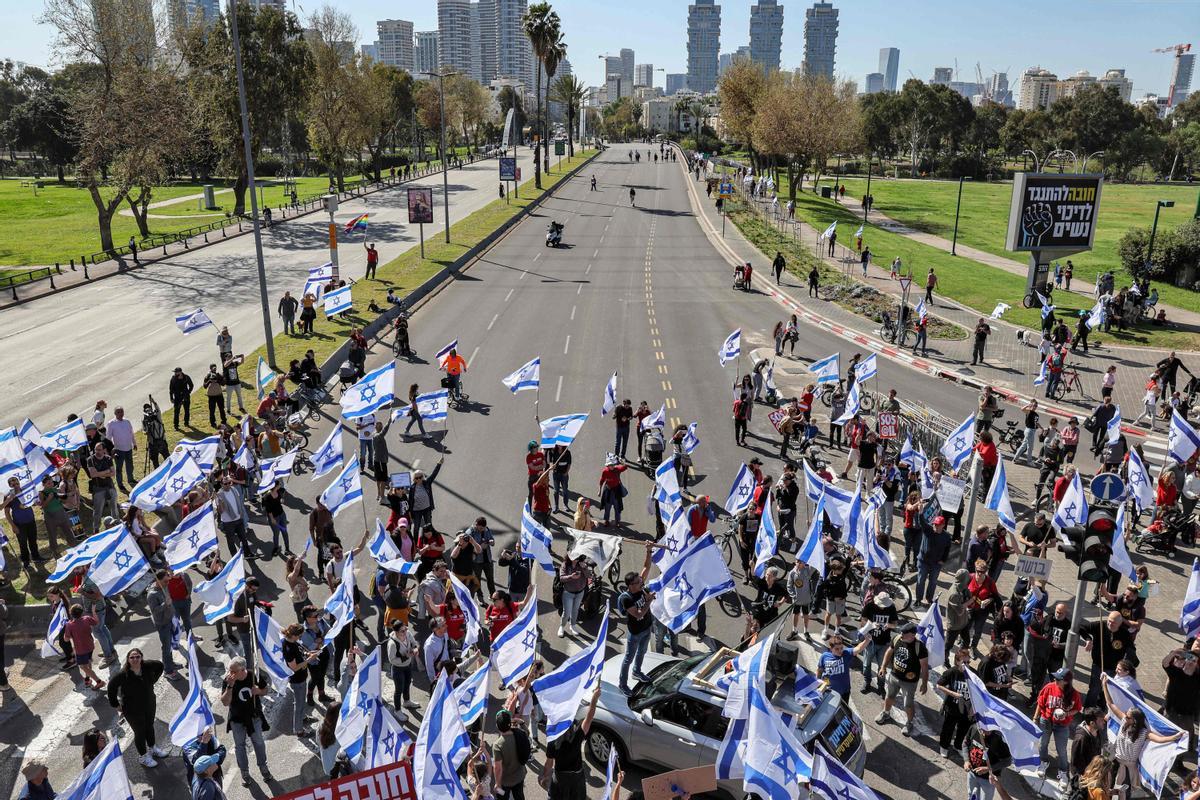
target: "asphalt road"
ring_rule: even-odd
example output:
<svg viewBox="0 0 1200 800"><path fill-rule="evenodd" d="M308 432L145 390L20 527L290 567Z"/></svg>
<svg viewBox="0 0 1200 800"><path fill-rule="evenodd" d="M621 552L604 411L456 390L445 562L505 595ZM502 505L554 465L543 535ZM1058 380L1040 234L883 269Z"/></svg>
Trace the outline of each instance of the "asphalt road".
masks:
<svg viewBox="0 0 1200 800"><path fill-rule="evenodd" d="M575 443L572 490L595 500L599 471L613 443L613 424L599 415L603 386L614 370L620 373L618 395L666 407L671 421L699 421L694 490L723 500L741 460L758 453L777 475L776 437L760 406L753 420L749 450L735 446L728 414L736 365L720 368L716 350L731 330L743 328L743 353L762 346L783 310L767 294L732 292L729 267L696 225L681 164L629 163L626 146L608 150L447 288L421 307L411 321L412 342L424 360L454 338L471 364L464 380L471 406L452 415L446 431L430 443L402 440L397 429L389 434L395 468L432 468L439 458L446 459L438 479L436 525L449 532L486 515L503 546L513 541L525 493L524 444L538 435L536 416L585 411L592 414ZM19 698L0 698L0 753L48 759L55 787L63 788L78 771L80 736L92 724L115 729L113 711L28 651L17 653L13 679ZM868 727L867 781L887 798L950 798L966 793L961 768L938 758L931 742L903 739L896 724L880 729L870 722L878 710L878 697L868 696L860 711ZM277 783L244 791L231 757L225 784L230 798L270 797L320 780L313 744L271 731L267 744ZM880 360L879 387L895 387L903 397L933 403L942 414L960 420L975 406L975 394ZM137 794L182 791L183 771L176 754L155 770L144 770L131 756L125 760ZM652 482L630 469L625 533L632 538L649 539L654 528L642 502ZM329 480L290 479L294 550L303 544L304 514ZM542 359L541 392L510 395L499 379L539 354ZM281 618L290 616L280 560L252 562L264 585L264 597L279 601ZM579 645L556 637L557 620L551 604L542 602L544 657L554 665ZM809 361L849 347L835 336L805 327L796 355ZM381 513L368 486L364 511L349 509L336 522L345 542L356 542L364 524ZM436 366L422 361L398 364L397 393L415 382L428 391L437 385ZM745 622L714 610L709 613L709 636L731 646L740 640ZM215 654L209 629L199 655L211 699L229 653ZM160 741L184 687L162 681L158 687ZM141 312L160 324L169 319L171 291L152 287ZM144 620L122 626L120 652L132 637L156 658L158 642ZM550 218L566 222L565 248L545 248L544 227ZM292 254L293 275L325 257L318 245ZM0 785L14 785L19 758L0 758ZM70 399L69 386L51 385L48 415ZM117 279L65 300L86 305L89 291L110 293L130 279ZM641 549L627 547L622 559L627 570L641 564ZM269 719L287 719L287 700L270 703ZM374 348L369 367L391 358L388 343ZM270 540L266 525L255 515L254 533L260 541ZM323 420L312 433L314 443L324 438L331 420ZM253 299L240 301L249 319L258 313ZM620 634L615 630L608 654L620 653ZM531 778L526 785L531 798L544 796ZM362 567L359 586L367 587L372 570ZM542 599L548 600L550 580L541 576ZM429 688L420 680L415 694L423 701ZM86 310L95 325L107 312ZM345 432L347 452L354 452L353 433ZM6 341L4 360L18 360ZM84 341L78 347L100 350L104 346ZM109 348L130 341L110 336ZM326 593L314 585L313 598L323 600ZM637 189L636 207L629 200L629 187ZM600 777L590 781L598 797ZM599 191L588 189L594 173ZM219 736L232 750L232 736ZM166 371L149 363L142 370Z"/></svg>

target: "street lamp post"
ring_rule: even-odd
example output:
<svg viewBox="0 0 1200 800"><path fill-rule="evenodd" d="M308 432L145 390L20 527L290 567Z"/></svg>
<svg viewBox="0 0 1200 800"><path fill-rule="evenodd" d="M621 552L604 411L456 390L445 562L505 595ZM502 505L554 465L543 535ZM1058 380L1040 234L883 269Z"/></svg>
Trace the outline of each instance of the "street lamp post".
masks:
<svg viewBox="0 0 1200 800"><path fill-rule="evenodd" d="M952 247L950 253L952 256L956 255L956 246L959 223L960 218L961 202L964 181L973 179L968 176L960 176L956 209L956 213L954 231L952 243Z"/></svg>
<svg viewBox="0 0 1200 800"><path fill-rule="evenodd" d="M256 184L243 70L238 27L236 0L230 0L229 11L232 45L234 54L242 135L246 165L257 266L260 300L267 353L267 361L273 369L276 365L270 311L268 301L264 259L261 238L258 202L254 189Z"/></svg>
<svg viewBox="0 0 1200 800"><path fill-rule="evenodd" d="M458 74L452 71L447 72L431 72L423 73L438 79L439 85L440 140L441 144L443 183L443 198L445 237L445 243L450 244L450 225L448 205L448 155L446 136L444 82L444 78Z"/></svg>
<svg viewBox="0 0 1200 800"><path fill-rule="evenodd" d="M1148 271L1152 265L1152 255L1161 208L1170 208L1175 206L1174 201L1166 200L1159 200L1156 204L1156 209L1146 256L1146 267Z"/></svg>

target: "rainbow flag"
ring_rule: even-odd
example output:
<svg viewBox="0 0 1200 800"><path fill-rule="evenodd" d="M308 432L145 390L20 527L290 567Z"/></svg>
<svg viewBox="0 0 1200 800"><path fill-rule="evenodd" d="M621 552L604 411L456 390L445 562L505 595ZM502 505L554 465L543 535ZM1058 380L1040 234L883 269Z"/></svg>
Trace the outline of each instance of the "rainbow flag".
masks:
<svg viewBox="0 0 1200 800"><path fill-rule="evenodd" d="M347 223L344 228L344 234L348 234L355 230L367 230L369 214L365 213L356 217Z"/></svg>

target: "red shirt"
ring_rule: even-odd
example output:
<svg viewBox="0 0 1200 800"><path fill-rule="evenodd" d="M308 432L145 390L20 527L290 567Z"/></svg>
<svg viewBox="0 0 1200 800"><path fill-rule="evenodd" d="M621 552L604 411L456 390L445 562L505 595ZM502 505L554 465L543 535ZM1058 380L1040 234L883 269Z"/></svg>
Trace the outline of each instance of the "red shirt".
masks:
<svg viewBox="0 0 1200 800"><path fill-rule="evenodd" d="M1156 498L1155 502L1157 507L1162 508L1173 506L1177 499L1178 495L1178 489L1173 485L1167 485L1159 483L1156 490Z"/></svg>
<svg viewBox="0 0 1200 800"><path fill-rule="evenodd" d="M733 418L737 420L743 420L747 419L747 410L749 406L749 401L745 401L738 399L733 402L732 411Z"/></svg>
<svg viewBox="0 0 1200 800"><path fill-rule="evenodd" d="M545 513L550 511L551 506L549 482L545 481L533 484L532 491L532 511L539 512Z"/></svg>
<svg viewBox="0 0 1200 800"><path fill-rule="evenodd" d="M449 609L446 604L442 604L437 607L437 613L445 619L447 626L447 633L450 639L460 641L465 638L465 615L461 608Z"/></svg>
<svg viewBox="0 0 1200 800"><path fill-rule="evenodd" d="M605 467L602 471L600 478L600 483L612 489L616 489L621 484L621 473L627 469L626 465L617 464Z"/></svg>
<svg viewBox="0 0 1200 800"><path fill-rule="evenodd" d="M495 641L496 637L512 622L520 608L520 603L514 601L510 607L501 606L493 604L488 607L486 615L491 641Z"/></svg>
<svg viewBox="0 0 1200 800"><path fill-rule="evenodd" d="M90 615L84 615L77 619L72 619L66 623L64 631L72 643L73 651L77 656L85 655L94 652L95 646L92 630L98 623L97 617Z"/></svg>
<svg viewBox="0 0 1200 800"><path fill-rule="evenodd" d="M769 494L769 488L760 483L755 489L752 499L752 512L757 516L761 516L763 512L765 503Z"/></svg>
<svg viewBox="0 0 1200 800"><path fill-rule="evenodd" d="M379 257L378 251L375 249L367 249L367 261L368 265L377 265Z"/></svg>
<svg viewBox="0 0 1200 800"><path fill-rule="evenodd" d="M995 467L998 462L998 451L996 445L993 443L980 442L976 447L976 451L980 456L986 466L991 467Z"/></svg>
<svg viewBox="0 0 1200 800"><path fill-rule="evenodd" d="M697 506L689 514L689 526L693 537L698 538L704 536L707 531L709 521L706 512Z"/></svg>
<svg viewBox="0 0 1200 800"><path fill-rule="evenodd" d="M1052 721L1055 726L1069 726L1074 716L1082 710L1082 703L1079 692L1072 687L1070 689L1072 696L1069 700L1065 698L1062 690L1054 680L1043 687L1038 695L1035 713L1043 719ZM1053 721L1053 711L1058 708L1062 708L1066 715L1062 720Z"/></svg>
<svg viewBox="0 0 1200 800"><path fill-rule="evenodd" d="M527 470L529 475L538 475L545 471L545 453L539 449L528 453L526 457Z"/></svg>
<svg viewBox="0 0 1200 800"><path fill-rule="evenodd" d="M172 601L183 600L188 597L188 588L185 579L179 575L172 575L167 582L167 587L169 596Z"/></svg>
<svg viewBox="0 0 1200 800"><path fill-rule="evenodd" d="M988 600L999 596L998 589L995 583L990 577L986 577L982 583L978 581L976 576L973 572L968 585L968 590L980 606Z"/></svg>
<svg viewBox="0 0 1200 800"><path fill-rule="evenodd" d="M1065 494L1072 480L1064 476L1061 476L1055 480L1053 495L1056 504L1060 502Z"/></svg>
<svg viewBox="0 0 1200 800"><path fill-rule="evenodd" d="M798 403L800 410L806 414L811 412L814 396L812 392L805 392L800 399Z"/></svg>
<svg viewBox="0 0 1200 800"><path fill-rule="evenodd" d="M436 533L432 536L428 536L422 533L417 537L417 550L419 551L428 546L432 547L430 551L422 554L422 557L433 558L441 557L444 551L445 545L444 539L441 533Z"/></svg>

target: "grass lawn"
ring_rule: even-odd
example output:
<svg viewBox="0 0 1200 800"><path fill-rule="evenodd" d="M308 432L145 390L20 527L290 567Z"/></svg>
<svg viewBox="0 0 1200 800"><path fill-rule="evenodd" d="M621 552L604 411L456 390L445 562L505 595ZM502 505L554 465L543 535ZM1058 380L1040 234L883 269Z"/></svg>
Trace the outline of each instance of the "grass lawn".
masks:
<svg viewBox="0 0 1200 800"><path fill-rule="evenodd" d="M1121 237L1131 226L1149 228L1153 222L1156 200L1174 200L1175 206L1160 211L1159 231L1168 230L1190 220L1195 212L1200 187L1106 184L1103 188L1093 250L1070 257L1075 267L1074 280L1093 285L1096 275L1112 268L1118 276L1118 287L1129 280L1121 268L1116 248ZM957 181L872 179L871 190L878 211L911 227L950 240L953 236L958 187ZM1028 260L1004 249L1012 189L1011 183L984 183L964 182L958 241L984 251L1009 258L1025 266ZM1200 293L1156 282L1163 302L1200 313ZM856 203L865 192L865 179L844 179L848 196L853 195Z"/></svg>
<svg viewBox="0 0 1200 800"><path fill-rule="evenodd" d="M216 210L200 209L201 200L195 199L175 203L150 210L155 215L186 217L189 221L181 219L179 224L185 227L209 222L234 208L234 196L232 191L222 191L231 185L226 181L216 184ZM276 207L290 202L290 189L285 189L281 179L262 178L258 181L264 185L258 195L266 206ZM295 178L297 196L301 199L325 192L330 184L326 175ZM344 178L347 184L359 180L362 176L357 174ZM249 196L246 200L246 213L249 213ZM203 190L197 186L192 193L199 193ZM171 221L157 220L168 225L174 225ZM152 218L151 227L157 229Z"/></svg>
<svg viewBox="0 0 1200 800"><path fill-rule="evenodd" d="M532 178L521 186L521 196L508 203L498 199L451 226L449 245L439 236L436 242L427 240L423 259L418 244L378 268L376 279L358 281L354 286L354 309L329 320L319 310L312 337L277 334L274 338L276 362L284 371L292 359L302 358L306 350L313 349L319 363L326 360L348 336L352 327L362 327L375 317L366 310L373 299L383 307L388 287L396 287L401 297L450 264L539 197ZM26 572L15 572L14 564L19 565L14 542L9 553L7 575L14 584L2 590L9 603L18 605L39 602L44 596L44 572L36 572L31 581ZM176 432L171 423L169 406L163 411L168 443L172 447L182 438L199 439L215 432L208 426L207 402L202 389L192 395L191 411L192 427ZM265 345L246 355L245 365L240 370L247 410L257 406L256 391L252 386L259 357L267 358ZM545 192L553 188L567 172L590 157L595 151L579 151L573 159L563 158L562 169L541 175ZM136 474L141 477L145 439L140 431L137 435L140 450L135 459ZM325 413L336 414L337 406L328 406ZM43 531L40 536L43 552L47 550ZM193 380L199 383L204 375L192 374ZM230 423L236 425L237 416L231 416Z"/></svg>

